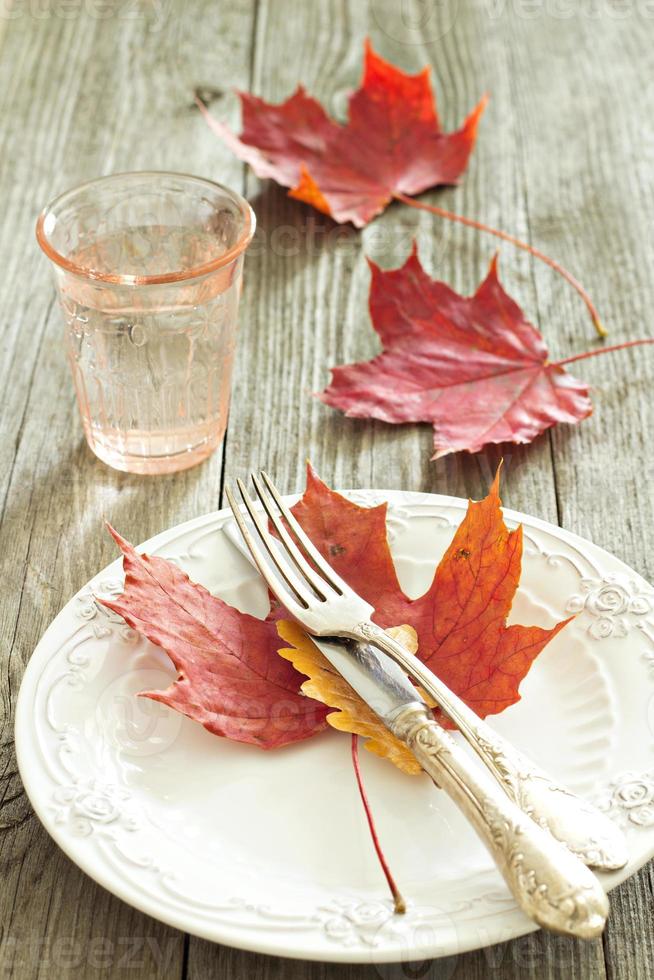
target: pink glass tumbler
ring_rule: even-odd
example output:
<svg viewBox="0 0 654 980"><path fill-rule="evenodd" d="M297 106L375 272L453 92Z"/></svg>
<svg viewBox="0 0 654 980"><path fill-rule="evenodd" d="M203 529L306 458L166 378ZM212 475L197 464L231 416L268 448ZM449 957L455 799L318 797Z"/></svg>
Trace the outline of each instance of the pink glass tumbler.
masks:
<svg viewBox="0 0 654 980"><path fill-rule="evenodd" d="M142 474L164 474L187 468L207 458L223 440L228 412L244 253L255 230L255 217L248 203L238 194L212 181L175 173L145 172L120 174L95 180L66 192L44 209L37 222L37 240L52 264L65 325L66 345L85 435L92 452L115 469Z"/></svg>

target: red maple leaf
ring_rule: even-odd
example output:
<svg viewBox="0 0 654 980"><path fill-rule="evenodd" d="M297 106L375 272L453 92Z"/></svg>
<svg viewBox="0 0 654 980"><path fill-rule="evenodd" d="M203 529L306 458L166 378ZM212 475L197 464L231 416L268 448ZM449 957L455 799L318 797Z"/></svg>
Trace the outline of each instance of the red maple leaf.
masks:
<svg viewBox="0 0 654 980"><path fill-rule="evenodd" d="M249 163L259 178L270 178L291 189L290 196L308 203L342 223L349 221L360 228L382 211L393 197L400 194L417 194L433 186L456 183L465 168L474 145L478 122L487 101L483 98L458 131L447 134L441 130L427 67L417 75L408 75L378 56L366 41L362 86L349 99L349 121L343 126L331 119L316 100L307 95L302 85L282 105L273 105L246 93L240 93L244 128L239 138L204 110L209 123L239 158Z"/></svg>
<svg viewBox="0 0 654 980"><path fill-rule="evenodd" d="M144 696L163 703L199 722L214 734L271 749L304 739L326 728L325 706L299 693L301 679L291 665L278 656L280 641L275 625L239 611L191 580L176 565L161 558L141 555L113 529L108 528L123 553L125 577L124 593L115 600L98 600L123 617L132 628L166 651L178 671L178 677L168 690L143 692Z"/></svg>
<svg viewBox="0 0 654 980"><path fill-rule="evenodd" d="M369 261L372 273L369 301L372 323L381 340L384 351L371 361L333 368L331 384L319 395L326 404L344 411L348 416L380 419L388 423L431 422L434 428L434 459L459 450L477 452L490 443L527 443L558 422L576 423L593 412L586 385L568 374L560 363L551 363L542 336L500 285L495 257L487 277L472 297L462 297L445 284L431 279L422 268L415 248L403 267L385 272Z"/></svg>
<svg viewBox="0 0 654 980"><path fill-rule="evenodd" d="M519 699L519 685L536 656L565 623L549 629L505 624L521 576L522 530L509 531L502 520L497 477L486 500L472 503L425 595L413 601L400 588L386 537L386 506L361 507L328 488L308 466L306 492L293 512L336 571L376 608L375 621L384 628L407 623L417 631L419 657L481 716L499 712ZM304 677L276 653L283 646L272 618L262 621L237 610L192 582L177 566L161 558L137 554L132 546L111 530L123 554L126 577L123 594L116 599L99 601L124 617L128 624L168 653L179 674L168 690L143 692L146 697L162 702L199 722L216 734L269 749L302 740L324 729L327 708L299 692Z"/></svg>

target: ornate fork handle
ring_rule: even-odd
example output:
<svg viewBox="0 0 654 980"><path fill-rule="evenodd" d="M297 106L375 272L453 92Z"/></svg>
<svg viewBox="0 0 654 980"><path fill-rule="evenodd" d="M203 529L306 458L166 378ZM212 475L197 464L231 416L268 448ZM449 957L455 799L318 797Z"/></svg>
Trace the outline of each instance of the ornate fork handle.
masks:
<svg viewBox="0 0 654 980"><path fill-rule="evenodd" d="M510 799L543 828L564 844L586 864L604 870L621 868L627 863L628 855L624 836L617 826L593 806L559 785L488 726L415 657L373 623L364 622L357 627L354 638L375 644L386 653L429 693L459 729L500 784Z"/></svg>
<svg viewBox="0 0 654 980"><path fill-rule="evenodd" d="M423 768L452 799L472 825L490 852L512 893L523 910L540 925L558 932L583 938L593 938L601 933L608 914L608 902L602 887L591 871L548 833L541 828L513 803L484 771L472 764L468 756L433 718L423 703L417 702L401 709L392 722L392 731L409 746Z"/></svg>

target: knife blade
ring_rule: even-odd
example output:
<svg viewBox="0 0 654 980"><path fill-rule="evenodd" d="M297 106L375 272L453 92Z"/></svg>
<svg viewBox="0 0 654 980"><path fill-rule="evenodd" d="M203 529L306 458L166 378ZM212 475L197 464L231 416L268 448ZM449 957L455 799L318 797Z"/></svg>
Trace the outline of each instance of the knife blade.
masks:
<svg viewBox="0 0 654 980"><path fill-rule="evenodd" d="M311 635L312 641L336 670L362 699L369 705L386 725L390 727L398 713L409 704L427 705L407 675L387 654L370 644L350 639L336 637L327 639ZM229 521L221 528L229 540L252 566L252 558L234 521Z"/></svg>

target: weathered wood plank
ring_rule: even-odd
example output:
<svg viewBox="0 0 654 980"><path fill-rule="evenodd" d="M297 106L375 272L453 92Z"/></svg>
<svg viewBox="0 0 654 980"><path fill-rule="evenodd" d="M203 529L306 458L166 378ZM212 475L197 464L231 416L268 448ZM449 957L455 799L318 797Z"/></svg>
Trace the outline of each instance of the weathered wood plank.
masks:
<svg viewBox="0 0 654 980"><path fill-rule="evenodd" d="M553 251L591 287L614 343L650 333L649 312L653 298L651 276L652 146L637 135L639 107L644 104L643 74L650 59L642 43L652 30L652 14L638 5L618 17L612 5L601 5L598 19L590 21L588 8L582 4L570 17L511 18L508 49L515 86L514 102L528 179L525 184L533 240ZM651 393L654 357L649 347L574 364L573 369L593 386L594 416L575 429L560 428L552 437L560 523L614 552L651 580L654 570L649 544L654 533L654 503L651 492L654 464L649 444L654 415ZM604 943L609 977L645 977L651 974L654 927L651 912L651 866L616 892ZM563 290L544 294L548 272L535 269L543 326L556 357L593 347L580 305Z"/></svg>
<svg viewBox="0 0 654 980"><path fill-rule="evenodd" d="M83 443L61 341L61 329L46 262L34 242L33 223L42 204L69 185L106 172L142 168L193 170L241 187L242 167L215 141L192 104L193 84L210 74L215 87L226 93L232 85L247 85L254 4L244 0L226 6L194 0L181 11L167 4L117 4L108 17L95 16L93 4L82 4L65 18L60 4L19 7L14 18L0 21L4 33L0 66L0 185L4 215L0 231L0 315L3 333L0 493L3 509L0 547L3 581L10 587L3 592L1 688L3 709L0 769L0 905L2 974L8 977L182 976L184 937L128 907L91 882L55 847L30 810L17 775L13 747L13 708L24 664L49 621L90 575L114 557L114 549L100 529L105 515L135 540L217 505L222 469L221 453L194 471L158 480L118 475L95 461ZM236 104L228 94L217 94L222 113L232 114Z"/></svg>

